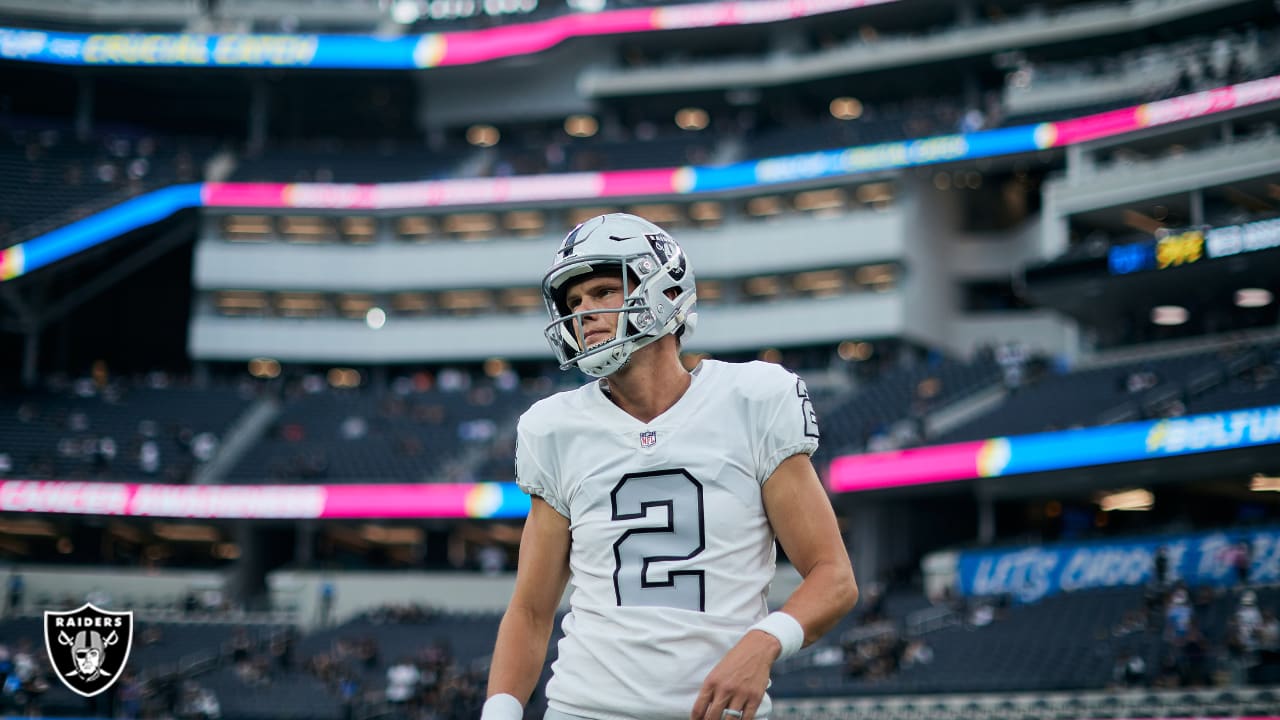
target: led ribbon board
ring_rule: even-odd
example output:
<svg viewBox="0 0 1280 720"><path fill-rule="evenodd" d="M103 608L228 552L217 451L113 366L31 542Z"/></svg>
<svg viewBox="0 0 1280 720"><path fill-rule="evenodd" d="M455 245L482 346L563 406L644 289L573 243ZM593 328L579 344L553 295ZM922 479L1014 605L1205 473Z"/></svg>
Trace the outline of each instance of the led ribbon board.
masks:
<svg viewBox="0 0 1280 720"><path fill-rule="evenodd" d="M1185 581L1190 586L1229 587L1236 582L1235 569L1223 560L1227 550L1241 541L1248 541L1252 550L1250 583L1266 584L1280 582L1280 529L1266 529L1157 537L1128 541L1109 541L1029 547L990 551L967 551L960 554L958 561L958 590L964 596L992 596L1009 595L1020 602L1033 602L1055 594L1101 588L1143 586L1154 582L1154 559L1158 550L1163 548L1168 564L1169 577Z"/></svg>
<svg viewBox="0 0 1280 720"><path fill-rule="evenodd" d="M761 24L889 3L899 0L758 0L749 2L717 2L572 14L538 22L508 24L493 28L388 38L371 35L273 34L75 33L0 27L0 60L79 66L289 68L307 69L408 70L472 64L541 52L576 37L682 29Z"/></svg>
<svg viewBox="0 0 1280 720"><path fill-rule="evenodd" d="M1170 419L988 439L982 441L932 446L906 450L843 456L831 461L827 484L833 492L851 492L1042 472L1226 450L1280 443L1280 406L1268 406Z"/></svg>
<svg viewBox="0 0 1280 720"><path fill-rule="evenodd" d="M1280 75L1259 80L1071 120L762 159L721 167L706 166L382 184L270 183L208 183L176 186L135 198L121 205L0 252L0 283L192 206L232 208L378 210L476 206L500 203L589 200L618 197L686 195L767 186L778 183L850 177L861 173L1036 151L1127 133L1149 127L1280 99ZM1213 258L1213 238L1207 244Z"/></svg>
<svg viewBox="0 0 1280 720"><path fill-rule="evenodd" d="M150 517L240 519L437 518L521 518L528 514L531 500L513 483L489 483L317 485L215 485L203 486L90 482L10 480L0 482L0 511Z"/></svg>

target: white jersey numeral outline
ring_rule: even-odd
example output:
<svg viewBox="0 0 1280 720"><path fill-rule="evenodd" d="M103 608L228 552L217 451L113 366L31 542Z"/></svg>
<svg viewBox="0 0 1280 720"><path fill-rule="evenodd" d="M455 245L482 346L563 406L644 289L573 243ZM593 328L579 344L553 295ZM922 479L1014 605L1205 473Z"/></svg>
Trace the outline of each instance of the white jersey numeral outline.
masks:
<svg viewBox="0 0 1280 720"><path fill-rule="evenodd" d="M662 522L661 509L666 508L665 522L648 527L634 527L626 530L613 546L615 560L614 583L617 605L670 607L700 612L705 612L705 571L691 569L665 572L665 579L651 578L651 568L656 576L662 576L661 568L650 566L667 562L689 560L703 552L706 546L703 495L703 486L683 468L625 474L611 493L612 521L647 519ZM660 509L651 518L650 509Z"/></svg>

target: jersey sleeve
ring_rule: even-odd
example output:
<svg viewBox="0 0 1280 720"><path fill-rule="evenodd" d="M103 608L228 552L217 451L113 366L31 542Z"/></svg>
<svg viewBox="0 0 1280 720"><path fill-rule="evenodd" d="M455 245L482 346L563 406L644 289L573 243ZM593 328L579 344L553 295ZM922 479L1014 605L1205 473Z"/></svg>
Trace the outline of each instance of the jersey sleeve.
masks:
<svg viewBox="0 0 1280 720"><path fill-rule="evenodd" d="M819 430L815 411L804 381L795 374L777 368L778 372L768 382L769 391L760 399L757 456L757 479L762 484L767 481L780 464L789 457L801 453L811 455L817 450L819 441Z"/></svg>
<svg viewBox="0 0 1280 720"><path fill-rule="evenodd" d="M541 498L563 516L569 517L568 507L560 495L555 478L547 469L547 459L549 455L549 437L544 433L537 432L533 426L536 422L529 413L520 418L517 429L517 439L515 453L515 473L517 486L527 494Z"/></svg>

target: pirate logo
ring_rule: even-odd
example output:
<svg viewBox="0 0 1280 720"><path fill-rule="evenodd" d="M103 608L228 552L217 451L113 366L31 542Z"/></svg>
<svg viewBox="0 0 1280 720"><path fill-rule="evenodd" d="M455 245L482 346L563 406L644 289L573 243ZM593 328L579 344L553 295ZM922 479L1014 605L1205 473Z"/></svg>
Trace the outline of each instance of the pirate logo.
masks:
<svg viewBox="0 0 1280 720"><path fill-rule="evenodd" d="M668 267L668 271L672 279L678 282L681 281L686 271L686 261L681 249L669 236L664 234L649 234L645 235L658 258L660 264Z"/></svg>
<svg viewBox="0 0 1280 720"><path fill-rule="evenodd" d="M69 689L83 697L93 697L108 689L115 683L126 664L131 650L133 627L133 612L104 612L89 603L75 610L66 612L44 611L45 643L49 658L58 676Z"/></svg>

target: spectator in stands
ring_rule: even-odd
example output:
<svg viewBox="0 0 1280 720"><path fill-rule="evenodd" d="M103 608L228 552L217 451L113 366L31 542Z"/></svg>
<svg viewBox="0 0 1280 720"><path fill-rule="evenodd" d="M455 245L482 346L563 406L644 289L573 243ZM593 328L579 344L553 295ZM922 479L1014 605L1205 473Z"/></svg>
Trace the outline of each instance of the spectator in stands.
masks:
<svg viewBox="0 0 1280 720"><path fill-rule="evenodd" d="M1242 594L1234 616L1237 640L1247 653L1253 653L1258 647L1263 618L1257 604L1255 591L1247 590Z"/></svg>
<svg viewBox="0 0 1280 720"><path fill-rule="evenodd" d="M377 641L373 636L369 636L359 643L356 653L363 666L367 670L371 670L377 667L379 663L379 650Z"/></svg>
<svg viewBox="0 0 1280 720"><path fill-rule="evenodd" d="M49 669L43 665L37 665L23 685L23 691L26 697L24 712L28 717L37 718L43 715L42 707L45 694L49 691L50 687Z"/></svg>
<svg viewBox="0 0 1280 720"><path fill-rule="evenodd" d="M247 663L251 660L251 654L253 650L254 644L246 627L241 626L236 628L230 641L229 646L232 662L238 667Z"/></svg>
<svg viewBox="0 0 1280 720"><path fill-rule="evenodd" d="M1280 620L1273 609L1269 608L1262 611L1262 619L1257 632L1258 647L1261 651L1274 654L1280 652Z"/></svg>
<svg viewBox="0 0 1280 720"><path fill-rule="evenodd" d="M293 665L295 645L296 641L293 626L289 626L285 631L277 633L271 638L269 649L273 662L280 671L289 672Z"/></svg>
<svg viewBox="0 0 1280 720"><path fill-rule="evenodd" d="M401 659L387 670L387 685L385 694L388 702L402 706L407 705L416 694L421 680L421 673L409 658L405 657Z"/></svg>
<svg viewBox="0 0 1280 720"><path fill-rule="evenodd" d="M573 367L601 380L542 401L522 416L518 428L517 481L534 499L524 530L515 591L500 627L490 671L484 720L518 720L538 681L557 606L574 569L574 607L547 692L551 709L585 715L750 717L765 700L772 664L820 637L854 606L858 590L831 506L808 457L817 449L817 428L804 382L779 367L704 361L691 373L680 361L680 340L696 323L694 275L680 246L662 229L634 215L610 214L587 220L568 234L542 284L552 322L547 335L564 369ZM642 560L684 540L628 531L609 518L612 501L614 518L663 499L685 527L697 528L718 568L703 575L684 574L659 589L642 583ZM773 576L772 548L778 540L804 579L779 612L767 613L763 594ZM629 483L661 457L681 470L654 474L642 483ZM615 572L613 553L600 550L625 546L626 568ZM581 481L606 475L620 479L602 484ZM604 440L614 435L632 438L623 444ZM707 506L721 510L703 514L704 488Z"/></svg>
<svg viewBox="0 0 1280 720"><path fill-rule="evenodd" d="M1170 596L1165 613L1165 633L1166 641L1176 645L1182 643L1189 634L1192 620L1192 612L1188 602L1187 591L1182 588L1177 588Z"/></svg>
<svg viewBox="0 0 1280 720"><path fill-rule="evenodd" d="M139 469L145 474L149 476L153 476L157 474L160 469L160 452L159 447L155 440L147 439L142 442L139 452Z"/></svg>
<svg viewBox="0 0 1280 720"><path fill-rule="evenodd" d="M1229 555L1229 564L1235 573L1237 583L1243 586L1249 583L1252 560L1252 550L1250 542L1246 540L1242 540L1234 545Z"/></svg>
<svg viewBox="0 0 1280 720"><path fill-rule="evenodd" d="M926 665L931 664L934 658L934 650L920 638L909 642L903 651L900 662L900 666L905 669L917 665Z"/></svg>
<svg viewBox="0 0 1280 720"><path fill-rule="evenodd" d="M1169 560L1167 547L1161 546L1156 549L1153 558L1153 575L1158 587L1165 589L1168 585Z"/></svg>
<svg viewBox="0 0 1280 720"><path fill-rule="evenodd" d="M1188 631L1179 648L1178 662L1180 682L1183 687L1203 687L1209 685L1209 665L1210 643L1194 620L1189 623Z"/></svg>
<svg viewBox="0 0 1280 720"><path fill-rule="evenodd" d="M210 432L202 432L195 435L191 444L191 453L194 459L200 463L206 463L212 459L217 449L218 441L216 436Z"/></svg>
<svg viewBox="0 0 1280 720"><path fill-rule="evenodd" d="M345 673L339 682L338 693L343 709L343 720L353 720L354 716L356 703L360 696L361 688L359 681L355 675L351 673Z"/></svg>
<svg viewBox="0 0 1280 720"><path fill-rule="evenodd" d="M477 552L477 561L483 573L487 575L498 575L506 569L507 558L506 553L502 548L495 545L489 544L479 548Z"/></svg>
<svg viewBox="0 0 1280 720"><path fill-rule="evenodd" d="M865 600L863 604L862 617L865 623L874 623L885 619L884 600L885 593L884 584L880 582L875 582L869 584L863 596Z"/></svg>
<svg viewBox="0 0 1280 720"><path fill-rule="evenodd" d="M336 588L332 581L326 580L321 583L319 598L318 613L319 625L322 627L328 627L332 620L332 613L334 605L336 593Z"/></svg>
<svg viewBox="0 0 1280 720"><path fill-rule="evenodd" d="M1193 602L1193 616L1204 628L1209 621L1215 600L1214 589L1208 586L1202 586L1196 591Z"/></svg>
<svg viewBox="0 0 1280 720"><path fill-rule="evenodd" d="M183 695L178 710L178 716L180 720L219 720L221 716L220 704L214 694L209 690L202 687L193 681L187 681L183 686Z"/></svg>
<svg viewBox="0 0 1280 720"><path fill-rule="evenodd" d="M21 612L23 605L25 586L25 581L22 575L15 566L10 575L8 581L8 598L6 606L6 617L12 617Z"/></svg>
<svg viewBox="0 0 1280 720"><path fill-rule="evenodd" d="M1030 356L1028 349L1020 343L1016 342L1001 343L996 350L996 359L1002 370L1004 386L1011 391L1017 390L1023 384L1026 366Z"/></svg>
<svg viewBox="0 0 1280 720"><path fill-rule="evenodd" d="M1133 652L1124 652L1118 658L1112 675L1117 685L1124 687L1141 687L1147 685L1147 675L1146 662L1140 654Z"/></svg>
<svg viewBox="0 0 1280 720"><path fill-rule="evenodd" d="M141 717L144 688L136 675L131 671L126 669L122 673L121 677L114 689L116 696L116 719L121 720L137 720Z"/></svg>

